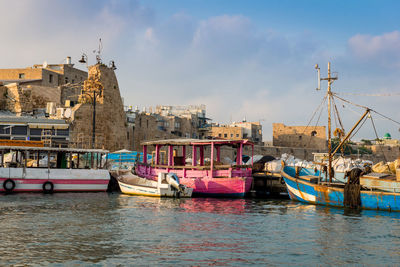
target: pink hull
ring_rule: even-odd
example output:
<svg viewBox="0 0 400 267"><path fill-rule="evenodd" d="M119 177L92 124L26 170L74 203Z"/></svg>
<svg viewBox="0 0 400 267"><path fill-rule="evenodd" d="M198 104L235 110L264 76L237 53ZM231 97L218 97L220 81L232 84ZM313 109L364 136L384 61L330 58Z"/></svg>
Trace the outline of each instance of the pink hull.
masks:
<svg viewBox="0 0 400 267"><path fill-rule="evenodd" d="M245 193L249 192L252 182L253 177L249 177L223 178L209 178L180 178L180 183L186 186L193 188L193 193L198 194L214 196L231 196L244 197Z"/></svg>

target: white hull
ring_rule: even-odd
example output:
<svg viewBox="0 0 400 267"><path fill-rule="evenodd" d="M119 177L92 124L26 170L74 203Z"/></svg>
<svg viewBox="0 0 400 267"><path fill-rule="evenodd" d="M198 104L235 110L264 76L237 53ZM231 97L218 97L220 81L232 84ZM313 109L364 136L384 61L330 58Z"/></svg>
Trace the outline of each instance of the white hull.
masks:
<svg viewBox="0 0 400 267"><path fill-rule="evenodd" d="M184 188L183 192L180 192L174 188L170 184L162 183L158 181L154 181L131 174L127 174L121 176L117 178L122 193L126 194L156 197L191 197L193 189L188 187Z"/></svg>
<svg viewBox="0 0 400 267"><path fill-rule="evenodd" d="M80 191L80 192L87 191L106 191L107 189L110 178L108 171L103 169L58 169L36 168L26 168L25 170L22 168L0 168L0 192L6 192L4 183L7 181L12 180L15 184L14 188L9 192L44 192L43 187L44 183L49 182L53 185L51 192Z"/></svg>

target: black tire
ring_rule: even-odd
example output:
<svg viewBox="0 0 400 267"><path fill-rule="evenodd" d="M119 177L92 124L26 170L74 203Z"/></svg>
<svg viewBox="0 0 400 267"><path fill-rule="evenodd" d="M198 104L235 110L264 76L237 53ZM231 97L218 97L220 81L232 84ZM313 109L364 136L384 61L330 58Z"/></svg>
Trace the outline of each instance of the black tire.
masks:
<svg viewBox="0 0 400 267"><path fill-rule="evenodd" d="M48 181L44 182L46 183L43 183L42 187L43 191L43 193L48 194L54 193L53 192L54 188L54 184L52 182Z"/></svg>
<svg viewBox="0 0 400 267"><path fill-rule="evenodd" d="M11 193L14 189L16 185L14 181L12 179L8 179L3 182L3 187L6 193Z"/></svg>

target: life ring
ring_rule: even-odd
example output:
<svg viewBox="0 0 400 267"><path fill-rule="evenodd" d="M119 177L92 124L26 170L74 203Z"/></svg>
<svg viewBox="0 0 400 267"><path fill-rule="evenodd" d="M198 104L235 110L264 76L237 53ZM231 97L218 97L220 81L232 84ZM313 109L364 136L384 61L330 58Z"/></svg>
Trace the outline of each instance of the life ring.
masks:
<svg viewBox="0 0 400 267"><path fill-rule="evenodd" d="M42 187L43 191L43 193L48 194L53 193L54 188L54 184L52 182L48 181L44 182L46 183L43 183Z"/></svg>
<svg viewBox="0 0 400 267"><path fill-rule="evenodd" d="M3 187L6 193L9 193L13 191L16 185L14 181L11 179L6 179L3 183Z"/></svg>

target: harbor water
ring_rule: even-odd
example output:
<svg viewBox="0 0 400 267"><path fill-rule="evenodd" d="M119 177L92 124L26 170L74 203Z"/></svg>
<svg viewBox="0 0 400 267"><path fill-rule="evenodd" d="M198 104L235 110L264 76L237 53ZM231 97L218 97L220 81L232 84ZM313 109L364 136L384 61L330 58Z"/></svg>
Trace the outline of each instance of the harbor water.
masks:
<svg viewBox="0 0 400 267"><path fill-rule="evenodd" d="M9 265L93 266L138 265L179 265L190 266L213 265L222 266L267 265L271 266L280 265L312 266L319 265L397 265L400 260L400 213L372 211L354 211L303 204L286 200L230 199L199 198L187 199L163 199L103 193L61 193L52 195L28 194L0 195L0 266Z"/></svg>

